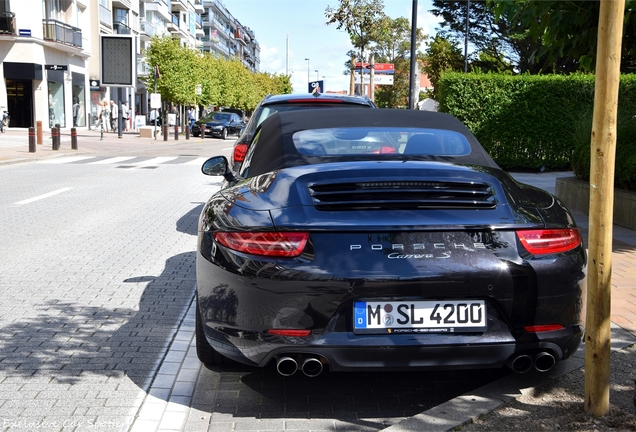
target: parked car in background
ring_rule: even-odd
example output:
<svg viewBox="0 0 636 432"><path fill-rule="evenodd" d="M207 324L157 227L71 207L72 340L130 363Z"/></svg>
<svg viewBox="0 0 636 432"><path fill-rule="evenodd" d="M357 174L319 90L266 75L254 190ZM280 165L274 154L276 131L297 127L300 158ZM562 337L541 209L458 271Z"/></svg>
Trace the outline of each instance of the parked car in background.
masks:
<svg viewBox="0 0 636 432"><path fill-rule="evenodd" d="M354 96L335 94L324 94L316 93L314 94L294 94L268 95L258 104L244 130L235 144L232 156L232 166L234 170L238 171L244 158L252 138L257 128L263 121L274 113L299 110L321 108L338 108L349 107L376 108L376 105L368 97Z"/></svg>
<svg viewBox="0 0 636 432"><path fill-rule="evenodd" d="M519 183L499 168L468 129L454 117L442 113L406 110L363 110L350 108L273 113L258 127L239 173L232 171L225 156L212 157L202 165L203 174L223 176L226 183L205 203L199 221L196 266L196 345L199 358L207 366L233 361L260 367L273 363L283 376L301 371L308 376L317 376L325 369L344 371L493 368L507 366L520 373L533 369L544 372L576 352L582 339L587 256L573 216L558 199L546 191Z"/></svg>
<svg viewBox="0 0 636 432"><path fill-rule="evenodd" d="M245 124L239 115L233 112L218 111L220 112L214 112L207 116L195 122L192 128L192 135L196 137L200 136L204 128L205 130L205 134L215 137L219 137L225 140L230 135L239 135L242 130L245 126Z"/></svg>

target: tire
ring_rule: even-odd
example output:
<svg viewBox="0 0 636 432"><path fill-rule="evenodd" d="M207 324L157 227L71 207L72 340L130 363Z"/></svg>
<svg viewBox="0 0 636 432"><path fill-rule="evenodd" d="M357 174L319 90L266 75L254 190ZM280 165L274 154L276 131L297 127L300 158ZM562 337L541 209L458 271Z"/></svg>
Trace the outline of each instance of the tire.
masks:
<svg viewBox="0 0 636 432"><path fill-rule="evenodd" d="M232 360L225 357L218 353L208 342L204 333L199 304L197 296L196 303L195 332L197 358L207 367L222 365L230 365L234 363Z"/></svg>
<svg viewBox="0 0 636 432"><path fill-rule="evenodd" d="M221 137L224 140L226 140L228 136L228 132L227 128L225 128L222 130Z"/></svg>

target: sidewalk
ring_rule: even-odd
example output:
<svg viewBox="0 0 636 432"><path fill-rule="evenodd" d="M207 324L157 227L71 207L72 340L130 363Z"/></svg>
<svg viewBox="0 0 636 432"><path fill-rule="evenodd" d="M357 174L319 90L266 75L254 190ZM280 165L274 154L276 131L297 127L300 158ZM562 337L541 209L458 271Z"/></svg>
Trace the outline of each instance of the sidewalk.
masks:
<svg viewBox="0 0 636 432"><path fill-rule="evenodd" d="M426 430L504 430L502 419L515 403L523 402L522 407L516 409L540 417L543 412L543 404L547 400L559 401L558 396L565 392L571 397L580 396L584 351L584 346L571 359L560 363L551 371L545 374L512 374L503 379L477 390L472 394L467 394L390 427L389 431ZM632 378L636 378L636 352L633 346L636 340L636 270L636 232L614 225L613 232L612 303L611 307L612 335L612 359L615 355L620 366L612 365L613 375L611 381L613 392L620 391L620 398L611 401L625 411L633 413L635 408L629 406L633 392ZM205 140L192 137L187 141L183 135L176 141L172 132L165 142L160 134L157 138L140 138L137 132L126 132L119 138L116 134L97 131L78 130L78 150L71 150L70 130L62 130L60 151L53 151L49 132L44 133L42 145L36 145L36 153L28 153L28 129L12 129L0 135L0 165L11 164L71 155L121 155L154 156L183 154L189 147L201 149ZM571 176L569 172L535 174L517 173L511 175L521 182L531 184L554 193L556 178ZM587 244L588 220L586 215L574 214L575 218ZM583 411L583 404L567 405L563 402L554 402L563 405L561 412ZM193 349L192 342L193 334L192 329L186 326L184 338L190 341L188 352ZM524 427L521 415L519 430L531 430ZM190 367L186 363L181 363L181 368ZM554 382L564 383L555 388ZM539 395L533 399L527 395Z"/></svg>
<svg viewBox="0 0 636 432"><path fill-rule="evenodd" d="M172 149L176 146L182 147L190 145L200 145L205 141L200 137L191 137L187 141L185 135L179 135L178 140L175 140L173 127L165 141L161 132L161 127L157 127L157 138L142 138L136 130L127 131L122 133L121 137L116 133L97 130L77 129L77 150L72 150L70 129L62 129L60 135L60 148L56 151L52 149L52 136L50 130L44 130L42 136L42 144L38 144L36 135L36 152L29 152L29 137L27 128L11 128L0 134L0 164L9 164L70 155L90 155L94 154L105 155L141 154L150 151L156 152L160 149ZM211 141L208 137L207 141Z"/></svg>

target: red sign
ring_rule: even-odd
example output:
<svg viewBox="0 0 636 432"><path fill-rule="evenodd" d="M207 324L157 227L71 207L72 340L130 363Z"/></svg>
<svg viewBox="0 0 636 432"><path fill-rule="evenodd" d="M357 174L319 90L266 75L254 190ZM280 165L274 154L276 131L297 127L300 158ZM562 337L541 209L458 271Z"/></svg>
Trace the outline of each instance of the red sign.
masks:
<svg viewBox="0 0 636 432"><path fill-rule="evenodd" d="M377 71L394 71L394 64L384 63L375 63L374 66L374 70ZM356 68L365 67L363 68L368 69L370 65L369 63L364 63L362 66L361 63L356 63Z"/></svg>

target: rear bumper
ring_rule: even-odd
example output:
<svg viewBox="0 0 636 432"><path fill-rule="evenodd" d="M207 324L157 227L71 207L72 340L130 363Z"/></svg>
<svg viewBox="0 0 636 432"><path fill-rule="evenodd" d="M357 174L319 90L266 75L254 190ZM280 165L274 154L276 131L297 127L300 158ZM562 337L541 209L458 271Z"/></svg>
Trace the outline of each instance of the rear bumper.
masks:
<svg viewBox="0 0 636 432"><path fill-rule="evenodd" d="M315 356L323 357L332 371L407 370L436 370L502 368L508 360L519 354L533 354L544 351L553 355L557 361L567 358L576 351L581 342L582 329L579 325L561 330L539 334L526 334L517 340L506 331L490 331L480 335L455 335L450 337L438 335L388 337L384 335L362 336L349 333L330 333L307 342L299 338L285 338L260 335L251 337L244 335L234 336L209 328L205 329L207 340L219 353L238 362L254 366L264 367L274 359L284 356L294 356L298 357Z"/></svg>

